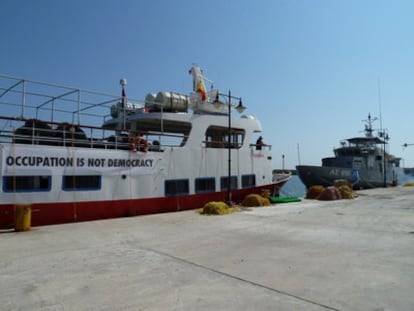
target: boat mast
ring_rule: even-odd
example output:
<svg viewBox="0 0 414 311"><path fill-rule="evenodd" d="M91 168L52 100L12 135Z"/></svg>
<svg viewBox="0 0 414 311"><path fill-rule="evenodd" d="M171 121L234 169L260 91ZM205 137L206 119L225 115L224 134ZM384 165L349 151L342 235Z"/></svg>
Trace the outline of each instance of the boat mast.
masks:
<svg viewBox="0 0 414 311"><path fill-rule="evenodd" d="M368 115L368 119L362 121L366 122L365 129L365 133L366 137L373 137L373 134L372 123L378 119L376 117L372 119L370 113Z"/></svg>
<svg viewBox="0 0 414 311"><path fill-rule="evenodd" d="M123 126L122 130L125 131L126 129L126 111L127 101L125 87L127 83L127 80L125 79L121 79L120 82L120 84L122 88L121 100L123 117Z"/></svg>
<svg viewBox="0 0 414 311"><path fill-rule="evenodd" d="M380 77L378 77L378 94L379 108L380 124L380 130L382 133L382 109L381 105L382 107L381 100L381 90L380 81Z"/></svg>
<svg viewBox="0 0 414 311"><path fill-rule="evenodd" d="M378 77L378 98L379 106L380 126L380 137L382 137L384 142L383 145L383 162L384 170L383 172L384 182L383 186L386 187L386 157L386 140L388 140L388 134L387 136L384 129L383 131L382 122L382 113L381 92L380 77Z"/></svg>

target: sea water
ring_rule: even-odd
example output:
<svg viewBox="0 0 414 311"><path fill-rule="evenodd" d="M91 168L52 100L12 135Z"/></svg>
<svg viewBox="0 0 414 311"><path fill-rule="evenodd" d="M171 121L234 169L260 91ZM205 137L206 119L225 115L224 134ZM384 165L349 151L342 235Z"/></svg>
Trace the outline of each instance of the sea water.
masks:
<svg viewBox="0 0 414 311"><path fill-rule="evenodd" d="M280 189L279 194L281 196L296 196L302 198L306 196L307 189L300 179L298 175L292 175L291 177L285 185ZM398 173L398 185L402 185L408 182L414 182L414 176L402 173Z"/></svg>
<svg viewBox="0 0 414 311"><path fill-rule="evenodd" d="M400 185L404 185L405 183L409 183L414 182L414 175L409 174L405 174L403 170L401 170L398 174L398 184Z"/></svg>
<svg viewBox="0 0 414 311"><path fill-rule="evenodd" d="M279 195L282 196L290 196L305 197L307 191L306 186L305 186L297 175L292 175L291 177L281 189L280 188Z"/></svg>

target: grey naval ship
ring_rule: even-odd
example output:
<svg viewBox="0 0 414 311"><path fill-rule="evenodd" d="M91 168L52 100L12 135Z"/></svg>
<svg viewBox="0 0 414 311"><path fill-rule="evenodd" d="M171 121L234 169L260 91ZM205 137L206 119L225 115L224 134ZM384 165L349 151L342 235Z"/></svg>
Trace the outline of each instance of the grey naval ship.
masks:
<svg viewBox="0 0 414 311"><path fill-rule="evenodd" d="M378 187L385 187L397 184L397 178L401 159L390 154L387 149L389 136L381 129L375 137L372 123L376 118L372 119L370 113L364 127L365 136L349 138L341 141L340 147L334 149L334 157L322 158L322 166L316 166L300 165L296 166L297 172L301 180L307 188L314 185L331 186L338 180L346 180L350 182L354 189L366 189Z"/></svg>

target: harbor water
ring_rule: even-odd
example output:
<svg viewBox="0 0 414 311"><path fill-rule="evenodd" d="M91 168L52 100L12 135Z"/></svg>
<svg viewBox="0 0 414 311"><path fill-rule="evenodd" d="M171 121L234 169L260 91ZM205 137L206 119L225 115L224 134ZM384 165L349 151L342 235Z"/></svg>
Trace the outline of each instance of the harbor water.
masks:
<svg viewBox="0 0 414 311"><path fill-rule="evenodd" d="M280 190L280 196L291 196L304 197L306 194L306 186L305 186L297 175L292 175L290 179L288 181Z"/></svg>
<svg viewBox="0 0 414 311"><path fill-rule="evenodd" d="M301 198L305 197L307 191L306 186L305 186L297 175L292 175L288 182L281 188L280 192L280 196L294 196L301 197ZM398 173L398 185L403 185L406 183L414 182L414 176L409 174L404 174L402 171Z"/></svg>

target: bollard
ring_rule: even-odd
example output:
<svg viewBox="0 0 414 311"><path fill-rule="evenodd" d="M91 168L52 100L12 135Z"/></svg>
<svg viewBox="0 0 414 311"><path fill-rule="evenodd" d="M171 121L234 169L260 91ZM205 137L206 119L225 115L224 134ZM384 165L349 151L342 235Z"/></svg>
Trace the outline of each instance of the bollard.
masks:
<svg viewBox="0 0 414 311"><path fill-rule="evenodd" d="M25 231L29 231L31 226L31 206L29 205L16 205L15 208L15 231L18 232Z"/></svg>

